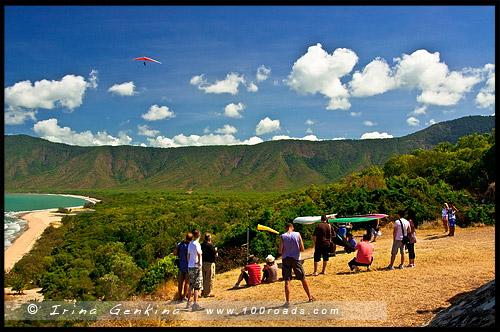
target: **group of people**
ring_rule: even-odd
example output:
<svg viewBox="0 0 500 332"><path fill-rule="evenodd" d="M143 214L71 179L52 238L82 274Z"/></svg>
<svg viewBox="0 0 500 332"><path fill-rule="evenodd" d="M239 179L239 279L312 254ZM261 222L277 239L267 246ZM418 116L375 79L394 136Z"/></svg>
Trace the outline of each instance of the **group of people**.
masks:
<svg viewBox="0 0 500 332"><path fill-rule="evenodd" d="M178 292L180 301L187 301L186 307L195 310L201 310L198 301L199 296L206 297L212 297L213 284L215 273L215 260L218 256L217 250L211 243L211 234L205 234L205 243L199 244L200 231L196 229L186 235L186 239L176 245L174 253L179 259ZM300 233L294 231L293 223L287 223L285 232L280 238L279 253L282 257L282 276L285 283L285 307L290 306L290 283L294 274L296 278L300 280L310 303L315 300L310 293L303 266L300 260L300 252L305 250ZM262 271L255 256L251 255L248 260L247 265L243 267L236 283L233 288L239 288L241 283L244 279L248 286L254 286L264 283L271 283L279 280L279 271L273 255L268 255ZM191 306L191 298L193 294L193 303Z"/></svg>
<svg viewBox="0 0 500 332"><path fill-rule="evenodd" d="M443 205L442 214L442 220L445 231L444 233L445 233L449 232L447 236L454 236L456 223L456 212L458 212L458 210L451 201L449 204L445 202Z"/></svg>
<svg viewBox="0 0 500 332"><path fill-rule="evenodd" d="M178 262L179 271L178 278L178 284L179 300L187 302L186 307L191 307L191 297L193 294L193 300L192 309L196 310L200 308L198 302L199 296L206 297L213 297L212 291L215 277L215 261L218 256L217 249L211 242L211 234L205 234L205 240L201 245L199 242L201 235L199 229L194 229L191 233L187 233L184 241L178 243L173 254L179 257Z"/></svg>
<svg viewBox="0 0 500 332"><path fill-rule="evenodd" d="M296 279L300 280L310 303L316 299L311 295L303 266L300 259L300 252L305 250L300 233L296 232L292 223L289 223L285 226L286 232L280 236L280 243L278 251L282 258L282 276L285 283L285 302L284 307L290 307L290 302L291 282L294 273ZM248 262L248 265L241 269L241 272L237 281L233 288L239 288L243 278L250 287L265 282L273 282L278 281L278 269L273 256L269 255L266 259L266 263L262 271L263 277L260 281L260 267L257 263L257 258L251 255Z"/></svg>
<svg viewBox="0 0 500 332"><path fill-rule="evenodd" d="M409 209L406 220L404 211L398 211L399 219L394 222L393 235L390 264L384 269L389 270L393 270L396 256L399 250L401 257L401 262L398 267L402 269L406 267L415 267L415 244L417 240L416 231L416 217L414 211ZM351 271L359 272L359 266L366 266L369 272L373 261L373 256L374 246L370 243L376 241L376 236L381 233L379 230L380 218L367 223L367 232L363 235L362 239L358 244L350 232L345 234L347 240L357 253L356 255L348 264ZM335 230L328 222L326 216L322 216L321 221L316 227L313 233L314 251L314 269L313 276L325 273L329 257L328 253L331 248L332 237L335 236ZM409 257L409 262L406 266L404 265L405 253L405 247L408 251ZM454 214L457 210L454 206L450 211L450 216L453 211L453 228L454 226ZM318 273L318 268L321 258L323 261L321 272ZM450 233L453 234L454 229L450 228ZM408 236L408 242L402 241Z"/></svg>
<svg viewBox="0 0 500 332"><path fill-rule="evenodd" d="M247 265L240 270L241 272L236 283L233 287L235 289L240 287L240 283L244 280L248 286L255 286L262 283L270 283L275 282L279 280L277 263L275 265L275 258L271 255L266 256L266 263L262 269L262 273L259 265L257 264L258 260L254 255L250 255L248 259Z"/></svg>
<svg viewBox="0 0 500 332"><path fill-rule="evenodd" d="M332 240L336 235L336 231L332 225L328 223L326 215L323 215L320 222L316 226L313 232L314 252L313 262L314 260L314 269L313 276L325 273L329 259L333 241ZM362 241L357 243L351 232L344 232L340 230L351 226L346 223L336 230L341 234L346 237L347 241L357 252L356 257L353 258L348 264L351 270L359 271L359 266L367 266L368 270L373 260L372 255L374 248L370 242L372 238L372 224L369 224L367 234L364 235ZM319 262L323 260L321 272L318 273ZM376 225L373 226L378 228L378 221Z"/></svg>
<svg viewBox="0 0 500 332"><path fill-rule="evenodd" d="M198 303L199 291L202 297L211 297L215 274L215 261L218 256L217 249L211 243L211 235L207 233L205 237L205 242L199 244L200 232L196 229L186 235L185 241L179 243L173 254L179 256L179 279L178 289L180 300L187 301L187 307L190 306L191 295L194 295L193 310L199 307ZM300 253L305 250L301 234L295 231L292 223L288 223L285 228L286 232L280 235L279 253L282 257L282 276L285 283L285 307L290 305L290 284L293 276L292 271L296 278L301 281L304 290L310 302L315 300L310 291L303 266L300 259ZM394 222L393 239L390 262L385 270L394 270L395 260L399 250L402 257L398 269L415 267L416 218L414 210L409 210L405 217L405 211L398 211L399 218ZM360 266L366 266L369 272L373 259L374 247L372 243L380 233L379 228L380 219L367 223L367 230L358 244L349 230L345 234L346 239L356 252L356 256L348 263L350 270L358 272ZM314 251L314 269L313 276L324 274L332 251L332 239L336 234L334 227L328 223L327 216L323 215L320 223L317 224L313 233ZM243 268L233 288L239 288L243 279L249 287L265 283L271 283L279 280L279 271L273 255L266 256L266 263L262 268L257 264L258 260L255 256L251 255ZM454 236L457 208L451 203L444 203L442 214L443 225L449 236ZM409 257L409 264L404 266L405 254L405 246L408 251ZM319 262L323 259L322 272L318 272ZM348 228L347 224L339 228Z"/></svg>

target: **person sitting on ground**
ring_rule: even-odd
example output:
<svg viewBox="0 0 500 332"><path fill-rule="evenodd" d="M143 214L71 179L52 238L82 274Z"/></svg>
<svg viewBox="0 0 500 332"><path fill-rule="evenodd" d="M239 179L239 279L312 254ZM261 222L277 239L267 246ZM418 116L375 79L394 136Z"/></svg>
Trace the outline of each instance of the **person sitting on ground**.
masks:
<svg viewBox="0 0 500 332"><path fill-rule="evenodd" d="M248 261L248 265L242 268L236 284L235 284L233 288L239 288L242 280L245 279L247 286L253 286L257 285L261 283L261 272L260 267L257 263L258 259L254 255L250 255ZM248 274L245 272L248 271Z"/></svg>
<svg viewBox="0 0 500 332"><path fill-rule="evenodd" d="M346 232L346 238L350 244L351 244L353 248L355 248L357 244L357 242L353 237L352 233L348 232L347 234Z"/></svg>
<svg viewBox="0 0 500 332"><path fill-rule="evenodd" d="M266 263L263 268L262 272L263 274L262 283L270 283L278 281L278 268L276 263L275 265L275 259L272 255L268 255L266 258Z"/></svg>
<svg viewBox="0 0 500 332"><path fill-rule="evenodd" d="M370 243L371 235L367 234L363 234L363 240L358 243L354 249L358 251L356 257L351 260L348 264L352 272L355 268L357 273L359 271L359 266L367 266L367 271L371 271L370 267L373 261L373 255L374 246Z"/></svg>

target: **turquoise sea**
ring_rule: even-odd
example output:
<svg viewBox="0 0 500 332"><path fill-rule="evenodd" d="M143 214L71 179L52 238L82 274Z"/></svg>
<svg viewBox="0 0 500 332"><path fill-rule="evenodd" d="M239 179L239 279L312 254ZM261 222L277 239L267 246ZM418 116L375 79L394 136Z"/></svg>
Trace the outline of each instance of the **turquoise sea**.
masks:
<svg viewBox="0 0 500 332"><path fill-rule="evenodd" d="M4 250L11 245L14 240L26 230L27 226L27 222L19 217L19 216L28 212L41 210L54 209L61 207L71 208L82 207L88 200L74 197L59 195L29 194L4 194Z"/></svg>

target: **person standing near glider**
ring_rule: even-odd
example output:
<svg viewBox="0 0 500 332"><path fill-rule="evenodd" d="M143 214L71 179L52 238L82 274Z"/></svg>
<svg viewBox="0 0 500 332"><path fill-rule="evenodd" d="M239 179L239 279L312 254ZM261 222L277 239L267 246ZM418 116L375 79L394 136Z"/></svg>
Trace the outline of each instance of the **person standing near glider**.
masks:
<svg viewBox="0 0 500 332"><path fill-rule="evenodd" d="M325 274L325 272L329 258L330 245L331 239L334 233L331 226L327 220L326 215L321 215L321 222L317 224L315 228L313 233L314 251L314 269L313 276L318 276L318 264L321 259L323 259L323 263L322 270L319 274Z"/></svg>
<svg viewBox="0 0 500 332"><path fill-rule="evenodd" d="M201 295L203 297L215 297L211 292L213 288L214 284L216 268L215 265L216 258L218 257L217 249L211 242L211 234L207 233L205 235L205 241L200 245L202 250L202 267L203 285L203 289Z"/></svg>
<svg viewBox="0 0 500 332"><path fill-rule="evenodd" d="M456 212L458 212L458 209L454 206L453 202L450 202L449 205L448 214L448 218L449 232L448 236L454 236L455 229L456 225Z"/></svg>
<svg viewBox="0 0 500 332"><path fill-rule="evenodd" d="M411 230L409 234L409 238L410 242L407 245L407 247L409 255L409 264L405 267L415 267L415 244L417 240L416 230L416 226L417 224L415 211L409 209L408 214L408 220L410 224Z"/></svg>
<svg viewBox="0 0 500 332"><path fill-rule="evenodd" d="M194 301L192 307L193 311L201 309L198 303L199 292L203 289L202 262L202 254L201 245L199 244L199 240L201 235L198 229L192 230L193 238L188 247L188 254L187 252L188 264L189 285L186 308L189 308L191 305L190 301L192 292L194 296Z"/></svg>
<svg viewBox="0 0 500 332"><path fill-rule="evenodd" d="M286 232L280 236L279 254L282 255L282 274L285 281L285 296L286 300L284 307L290 307L290 285L292 277L292 269L297 279L301 280L303 287L308 297L310 303L316 300L311 295L303 267L300 261L300 252L305 251L301 235L297 232L294 232L294 228L292 223L289 223L285 226Z"/></svg>
<svg viewBox="0 0 500 332"><path fill-rule="evenodd" d="M179 301L187 301L187 296L189 284L188 268L188 264L187 253L189 244L192 240L192 233L187 233L186 236L185 241L179 242L176 247L174 251L174 255L179 257L179 262L178 285Z"/></svg>
<svg viewBox="0 0 500 332"><path fill-rule="evenodd" d="M376 240L379 230L380 219L374 219L372 220L367 222L366 227L366 233L370 235L370 238L373 237L373 241L371 242L376 242Z"/></svg>
<svg viewBox="0 0 500 332"><path fill-rule="evenodd" d="M443 205L442 214L442 218L443 226L445 230L444 233L447 233L448 231L448 213L449 207L447 203L445 202Z"/></svg>
<svg viewBox="0 0 500 332"><path fill-rule="evenodd" d="M403 218L404 213L401 209L398 213L400 218L394 222L393 235L393 243L391 253L391 260L389 265L384 269L389 270L394 270L393 266L398 250L400 250L401 256L401 263L399 266L400 270L404 268L404 264L405 246L402 242L404 234L409 234L411 230L410 224L407 220Z"/></svg>

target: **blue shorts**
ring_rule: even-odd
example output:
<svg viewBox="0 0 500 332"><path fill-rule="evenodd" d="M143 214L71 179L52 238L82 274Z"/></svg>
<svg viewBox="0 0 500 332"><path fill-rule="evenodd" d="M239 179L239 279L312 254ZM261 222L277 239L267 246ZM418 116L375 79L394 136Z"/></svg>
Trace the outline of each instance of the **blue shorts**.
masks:
<svg viewBox="0 0 500 332"><path fill-rule="evenodd" d="M346 232L346 228L342 227L340 228L338 228L340 234L344 236L345 238Z"/></svg>
<svg viewBox="0 0 500 332"><path fill-rule="evenodd" d="M456 219L454 218L452 218L448 220L448 225L451 226L456 226Z"/></svg>

